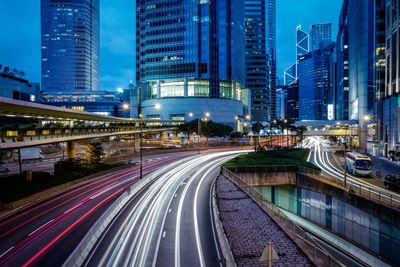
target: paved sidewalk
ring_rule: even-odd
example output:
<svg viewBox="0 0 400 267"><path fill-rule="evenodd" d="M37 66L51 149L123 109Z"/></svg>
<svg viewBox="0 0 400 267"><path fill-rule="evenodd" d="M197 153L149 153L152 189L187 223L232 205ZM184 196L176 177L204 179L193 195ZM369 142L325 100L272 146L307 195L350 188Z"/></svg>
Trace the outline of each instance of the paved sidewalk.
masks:
<svg viewBox="0 0 400 267"><path fill-rule="evenodd" d="M307 257L292 241L270 217L240 189L225 177L221 176L217 180L216 188L217 200L220 213L220 217L230 244L233 255L238 266L243 266L247 267L254 266L267 266L261 264L259 260L268 242L271 242L277 252L280 259L272 264L275 266L314 266Z"/></svg>

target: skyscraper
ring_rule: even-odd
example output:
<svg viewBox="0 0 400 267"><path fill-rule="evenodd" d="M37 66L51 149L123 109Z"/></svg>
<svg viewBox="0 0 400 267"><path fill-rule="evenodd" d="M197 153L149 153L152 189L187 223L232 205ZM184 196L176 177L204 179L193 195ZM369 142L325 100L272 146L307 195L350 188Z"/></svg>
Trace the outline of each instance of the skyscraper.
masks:
<svg viewBox="0 0 400 267"><path fill-rule="evenodd" d="M245 26L246 54L246 86L252 91L252 121L268 121L271 117L271 106L273 106L270 84L270 79L271 81L269 70L271 67L272 60L267 56L267 32L266 28L267 18L266 13L268 13L266 4L268 0L258 0L254 1L245 1Z"/></svg>
<svg viewBox="0 0 400 267"><path fill-rule="evenodd" d="M373 118L374 114L376 96L375 93L376 79L374 66L376 57L375 55L376 41L375 23L376 19L374 11L375 9L375 0L349 0L348 28L349 32L349 119L358 120L360 129L359 140L359 144L362 149L367 149L367 126L370 122L364 118L369 116Z"/></svg>
<svg viewBox="0 0 400 267"><path fill-rule="evenodd" d="M333 103L333 54L335 43L331 42L328 46L322 47L307 54L300 58L298 64L299 74L299 120L328 120L328 105Z"/></svg>
<svg viewBox="0 0 400 267"><path fill-rule="evenodd" d="M301 57L309 52L309 34L305 32L301 29L301 25L296 28L296 58L297 60Z"/></svg>
<svg viewBox="0 0 400 267"><path fill-rule="evenodd" d="M208 114L211 120L233 124L236 116L243 116L243 105L240 101L246 78L245 64L244 11L244 2L239 0L205 1L160 1L152 0L146 1L136 0L136 78L141 100L139 104L144 117L151 118L186 120L201 118ZM155 109L156 105L161 106L160 110Z"/></svg>
<svg viewBox="0 0 400 267"><path fill-rule="evenodd" d="M267 31L267 53L269 57L269 79L270 101L272 103L276 103L277 76L276 69L277 71L276 39L276 0L267 0L267 12L266 10L267 18L267 23L266 27ZM276 109L275 105L271 105L271 118L276 117Z"/></svg>
<svg viewBox="0 0 400 267"><path fill-rule="evenodd" d="M385 149L384 154L387 155L387 152L391 150L400 150L400 82L399 84L400 76L399 44L398 36L400 24L400 17L398 13L399 8L396 1L390 0L386 0L387 13L386 34L387 32L386 41L386 84L384 94L380 99L383 107L382 114L382 120L381 120L383 131L383 135L381 139L385 145ZM378 16L376 20L380 20Z"/></svg>
<svg viewBox="0 0 400 267"><path fill-rule="evenodd" d="M98 90L99 84L99 0L41 0L41 42L42 60L41 64L42 70L42 90L47 92L81 90Z"/></svg>
<svg viewBox="0 0 400 267"><path fill-rule="evenodd" d="M301 29L301 25L300 25L296 27L296 62L285 70L284 73L284 84L286 85L290 85L296 83L298 79L298 63L299 59L300 59L309 52L309 35Z"/></svg>
<svg viewBox="0 0 400 267"><path fill-rule="evenodd" d="M286 117L287 101L287 86L279 85L277 86L276 95L276 118L280 119L284 119Z"/></svg>
<svg viewBox="0 0 400 267"><path fill-rule="evenodd" d="M348 0L344 0L343 2L341 11L339 19L339 23L338 32L336 40L336 84L335 82L336 90L336 116L338 120L348 120L349 116L349 53L348 40L349 42L348 23Z"/></svg>
<svg viewBox="0 0 400 267"><path fill-rule="evenodd" d="M331 41L331 23L324 23L320 24L315 24L311 25L310 34L311 41L310 44L311 51L313 51L320 48L321 46L325 46L324 42L325 43L330 43Z"/></svg>

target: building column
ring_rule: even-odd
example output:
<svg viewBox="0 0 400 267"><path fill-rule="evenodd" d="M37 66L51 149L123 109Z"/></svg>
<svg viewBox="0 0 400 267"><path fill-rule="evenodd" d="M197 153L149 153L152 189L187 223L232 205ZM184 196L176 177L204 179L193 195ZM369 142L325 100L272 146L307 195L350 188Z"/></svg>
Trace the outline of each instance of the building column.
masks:
<svg viewBox="0 0 400 267"><path fill-rule="evenodd" d="M157 98L161 98L161 89L160 80L157 80Z"/></svg>
<svg viewBox="0 0 400 267"><path fill-rule="evenodd" d="M184 81L184 97L188 97L188 78L185 78Z"/></svg>
<svg viewBox="0 0 400 267"><path fill-rule="evenodd" d="M68 141L67 144L67 159L75 159L76 157L75 145L73 141Z"/></svg>

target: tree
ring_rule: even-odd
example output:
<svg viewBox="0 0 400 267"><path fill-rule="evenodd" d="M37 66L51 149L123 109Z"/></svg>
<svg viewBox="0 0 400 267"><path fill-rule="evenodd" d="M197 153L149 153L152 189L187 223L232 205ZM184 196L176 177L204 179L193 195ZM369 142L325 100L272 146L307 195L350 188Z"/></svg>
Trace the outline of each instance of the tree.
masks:
<svg viewBox="0 0 400 267"><path fill-rule="evenodd" d="M264 127L261 122L256 122L252 124L252 131L254 136L254 133L257 133L257 142L255 142L255 146L254 148L256 152L259 149L260 145L259 143L260 139L260 131L264 129Z"/></svg>
<svg viewBox="0 0 400 267"><path fill-rule="evenodd" d="M103 149L101 142L93 142L88 145L88 149L87 152L83 158L82 157L81 163L84 165L94 165L98 164L101 160L103 155L105 155Z"/></svg>
<svg viewBox="0 0 400 267"><path fill-rule="evenodd" d="M211 137L225 137L230 136L233 130L233 128L228 125L226 125L222 123L216 123L212 121L200 121L200 135L205 136L207 139ZM199 124L198 119L194 120L186 123L179 126L179 130L186 134L187 134L189 137L191 133L196 132L198 135L198 122Z"/></svg>

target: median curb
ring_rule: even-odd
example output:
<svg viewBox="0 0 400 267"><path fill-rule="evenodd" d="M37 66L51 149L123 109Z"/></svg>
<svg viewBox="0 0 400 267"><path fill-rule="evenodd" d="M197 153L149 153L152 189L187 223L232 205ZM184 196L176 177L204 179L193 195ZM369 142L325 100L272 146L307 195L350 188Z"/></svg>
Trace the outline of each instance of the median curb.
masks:
<svg viewBox="0 0 400 267"><path fill-rule="evenodd" d="M232 266L236 267L237 265L234 259L230 245L225 233L225 231L222 223L220 219L220 214L219 209L217 203L215 186L217 178L220 176L218 175L214 180L212 184L212 201L213 217L215 228L219 242L225 262L226 266Z"/></svg>

